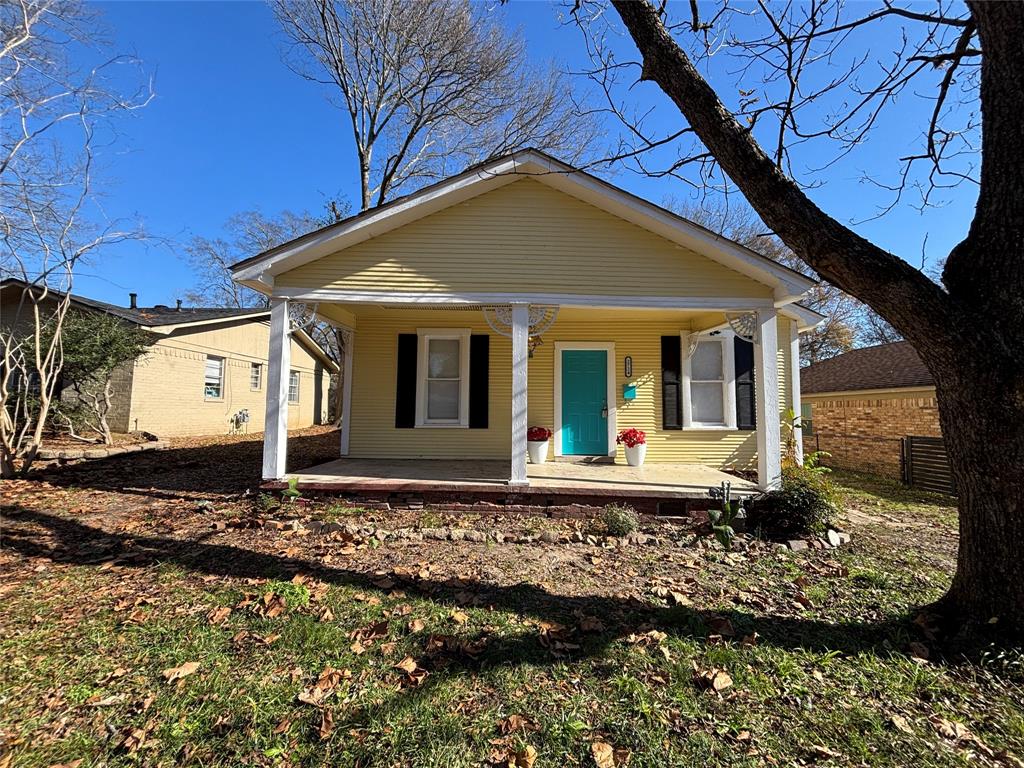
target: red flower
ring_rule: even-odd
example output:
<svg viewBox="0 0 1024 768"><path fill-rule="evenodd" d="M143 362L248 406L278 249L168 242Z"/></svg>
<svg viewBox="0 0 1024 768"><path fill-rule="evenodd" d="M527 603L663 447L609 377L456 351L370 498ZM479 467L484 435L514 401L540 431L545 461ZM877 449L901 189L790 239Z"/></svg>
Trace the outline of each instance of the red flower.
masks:
<svg viewBox="0 0 1024 768"><path fill-rule="evenodd" d="M545 427L532 426L528 428L527 437L528 441L533 442L540 442L549 440L553 434L551 430Z"/></svg>
<svg viewBox="0 0 1024 768"><path fill-rule="evenodd" d="M618 444L623 444L631 448L646 443L646 437L645 432L635 428L629 428L619 432L615 442Z"/></svg>

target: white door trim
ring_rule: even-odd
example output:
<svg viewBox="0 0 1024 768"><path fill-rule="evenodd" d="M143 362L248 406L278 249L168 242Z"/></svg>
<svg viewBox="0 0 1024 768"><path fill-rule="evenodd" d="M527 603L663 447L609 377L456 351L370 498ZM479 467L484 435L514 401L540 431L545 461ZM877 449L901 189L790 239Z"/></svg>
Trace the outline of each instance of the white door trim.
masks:
<svg viewBox="0 0 1024 768"><path fill-rule="evenodd" d="M554 381L554 456L562 456L562 352L568 350L607 351L607 370L606 375L608 418L607 416L608 439L608 455L613 457L617 454L615 441L617 434L616 417L617 403L616 380L616 359L614 342L568 341L555 342Z"/></svg>

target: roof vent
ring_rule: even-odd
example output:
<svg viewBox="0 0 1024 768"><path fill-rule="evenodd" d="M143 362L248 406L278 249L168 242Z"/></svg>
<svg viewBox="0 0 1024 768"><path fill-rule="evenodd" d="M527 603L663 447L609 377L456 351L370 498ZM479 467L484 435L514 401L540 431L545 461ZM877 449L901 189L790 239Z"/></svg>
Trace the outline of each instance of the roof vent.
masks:
<svg viewBox="0 0 1024 768"><path fill-rule="evenodd" d="M165 310L170 308L169 307L169 306L161 304L157 304L152 308L157 309Z"/></svg>
<svg viewBox="0 0 1024 768"><path fill-rule="evenodd" d="M176 311L181 311L182 309L182 299L177 299L176 302Z"/></svg>
<svg viewBox="0 0 1024 768"><path fill-rule="evenodd" d="M137 309L137 298L138 294L134 292L130 292L129 295L130 300L129 309Z"/></svg>

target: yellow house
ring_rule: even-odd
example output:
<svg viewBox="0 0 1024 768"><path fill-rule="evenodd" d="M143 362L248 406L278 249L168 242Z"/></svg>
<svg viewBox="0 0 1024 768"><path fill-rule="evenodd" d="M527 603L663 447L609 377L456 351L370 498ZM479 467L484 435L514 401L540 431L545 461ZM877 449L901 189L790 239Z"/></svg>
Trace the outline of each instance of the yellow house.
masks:
<svg viewBox="0 0 1024 768"><path fill-rule="evenodd" d="M80 311L102 312L145 328L152 342L143 356L114 373L112 407L107 419L113 432L147 431L163 437L224 434L229 432L262 431L264 427L271 311L264 308L213 308L137 306L135 294L130 294L130 306L118 306L73 294L70 307ZM289 429L327 423L330 378L339 368L303 330L291 331L288 374L285 378ZM0 321L7 327L27 327L29 312L21 301L24 290L34 290L18 279L9 278L0 283ZM51 289L53 299L64 295Z"/></svg>
<svg viewBox="0 0 1024 768"><path fill-rule="evenodd" d="M289 366L282 341L291 302L315 305L318 315L344 330L342 455L352 460L503 461L509 486L528 486L527 428L542 426L554 431L548 450L550 460L624 460L615 438L622 429L637 428L647 433L647 465L702 465L719 470L756 470L760 486L772 487L780 477L780 413L799 408L798 334L822 319L796 303L814 284L810 279L678 216L536 150L525 150L488 162L405 197L319 230L233 266L234 279L269 296L272 308L268 382L277 399L269 397L263 475L268 480L284 478L288 405L282 373Z"/></svg>

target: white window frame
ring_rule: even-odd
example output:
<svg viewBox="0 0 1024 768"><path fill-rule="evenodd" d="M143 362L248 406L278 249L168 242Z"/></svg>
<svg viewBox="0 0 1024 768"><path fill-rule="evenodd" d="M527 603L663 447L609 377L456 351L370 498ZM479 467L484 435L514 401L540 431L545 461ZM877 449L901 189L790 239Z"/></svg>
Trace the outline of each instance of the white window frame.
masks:
<svg viewBox="0 0 1024 768"><path fill-rule="evenodd" d="M204 361L204 372L203 383L204 399L210 401L219 401L224 399L226 358L222 356L212 355L207 355ZM220 367L218 388L219 392L216 396L208 394L207 390L206 371L211 360L219 361Z"/></svg>
<svg viewBox="0 0 1024 768"><path fill-rule="evenodd" d="M692 362L689 347L690 334L685 332L681 334L683 364L682 379L683 414L683 429L700 430L737 430L734 341L734 332L726 330L716 332L698 333L695 338L697 343L718 342L722 347L723 382L722 380L724 421L720 423L699 422L693 421L693 408L691 394L691 385L693 381L691 367Z"/></svg>
<svg viewBox="0 0 1024 768"><path fill-rule="evenodd" d="M288 376L288 395L287 399L289 404L296 404L300 402L301 392L301 372L290 368ZM295 383L294 391L296 396L292 398L292 382L293 376Z"/></svg>
<svg viewBox="0 0 1024 768"><path fill-rule="evenodd" d="M469 351L471 328L419 328L417 332L419 344L417 358L417 392L415 425L419 428L468 428L469 422ZM459 414L457 419L427 419L427 366L429 342L435 340L458 340L460 344L459 351Z"/></svg>
<svg viewBox="0 0 1024 768"><path fill-rule="evenodd" d="M263 387L263 364L258 362L250 362L250 391L260 391ZM253 372L257 373L255 387L253 384Z"/></svg>

